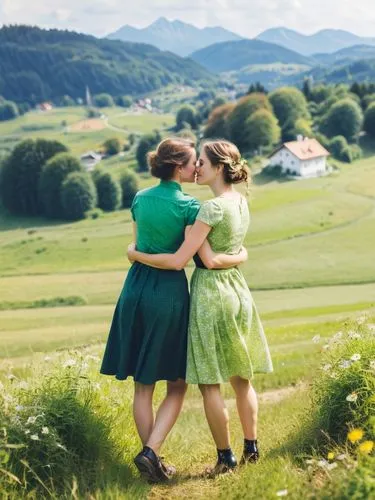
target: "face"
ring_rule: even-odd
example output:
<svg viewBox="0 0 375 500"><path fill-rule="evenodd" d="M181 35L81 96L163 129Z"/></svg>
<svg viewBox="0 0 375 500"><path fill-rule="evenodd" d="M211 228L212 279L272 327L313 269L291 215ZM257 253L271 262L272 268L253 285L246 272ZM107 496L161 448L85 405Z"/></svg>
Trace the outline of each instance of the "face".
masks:
<svg viewBox="0 0 375 500"><path fill-rule="evenodd" d="M182 167L180 172L181 174L181 182L188 182L193 183L195 179L195 170L197 159L197 155L195 150L193 150L192 154L188 163L183 167Z"/></svg>
<svg viewBox="0 0 375 500"><path fill-rule="evenodd" d="M213 183L219 174L220 170L216 167L212 166L212 164L206 154L206 153L203 147L200 152L199 158L197 162L196 171L196 180L197 184L202 185L209 185Z"/></svg>

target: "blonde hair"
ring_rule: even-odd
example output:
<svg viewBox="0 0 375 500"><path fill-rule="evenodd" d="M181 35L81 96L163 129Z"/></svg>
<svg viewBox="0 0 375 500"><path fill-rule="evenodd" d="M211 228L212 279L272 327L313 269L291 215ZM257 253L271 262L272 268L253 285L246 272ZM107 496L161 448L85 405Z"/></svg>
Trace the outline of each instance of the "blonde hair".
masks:
<svg viewBox="0 0 375 500"><path fill-rule="evenodd" d="M216 168L223 164L223 173L224 181L228 184L236 184L246 182L248 188L250 181L250 172L248 166L247 160L241 157L241 155L236 145L226 140L216 140L214 141L207 141L203 143L203 148L212 165Z"/></svg>

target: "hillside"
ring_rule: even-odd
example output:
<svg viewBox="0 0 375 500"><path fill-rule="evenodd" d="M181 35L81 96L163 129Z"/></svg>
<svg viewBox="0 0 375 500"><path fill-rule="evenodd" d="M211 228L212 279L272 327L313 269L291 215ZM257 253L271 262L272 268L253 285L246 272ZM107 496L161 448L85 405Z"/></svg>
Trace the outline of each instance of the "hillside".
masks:
<svg viewBox="0 0 375 500"><path fill-rule="evenodd" d="M93 93L107 92L113 95L138 94L154 90L170 83L193 83L201 80L214 82L214 77L192 60L182 58L174 54L162 51L149 45L103 39L68 31L52 30L43 30L35 27L23 26L9 26L0 29L0 95L17 102L27 101L32 103L67 95L76 98L84 96L86 84Z"/></svg>
<svg viewBox="0 0 375 500"><path fill-rule="evenodd" d="M277 45L257 40L244 40L220 43L212 45L199 51L194 52L191 56L192 59L211 71L219 73L220 72L238 70L246 66L255 64L288 63L312 65L312 61L306 57Z"/></svg>
<svg viewBox="0 0 375 500"><path fill-rule="evenodd" d="M327 29L319 31L311 35L305 35L293 30L282 27L277 27L265 31L259 34L256 39L271 43L277 44L305 55L311 55L315 53L332 53L346 47L363 44L368 45L375 45L375 38L361 37L349 32L343 30Z"/></svg>
<svg viewBox="0 0 375 500"><path fill-rule="evenodd" d="M351 47L342 49L331 54L322 53L316 54L312 56L314 60L321 64L328 65L340 63L349 63L356 60L364 59L375 58L375 46L365 45L356 45Z"/></svg>
<svg viewBox="0 0 375 500"><path fill-rule="evenodd" d="M242 39L240 36L221 27L207 27L200 29L190 24L178 20L170 21L162 17L150 25L144 28L140 29L127 25L122 27L114 33L109 34L107 38L125 41L147 43L155 46L162 50L168 50L182 56L186 56L197 50L215 43L226 41Z"/></svg>

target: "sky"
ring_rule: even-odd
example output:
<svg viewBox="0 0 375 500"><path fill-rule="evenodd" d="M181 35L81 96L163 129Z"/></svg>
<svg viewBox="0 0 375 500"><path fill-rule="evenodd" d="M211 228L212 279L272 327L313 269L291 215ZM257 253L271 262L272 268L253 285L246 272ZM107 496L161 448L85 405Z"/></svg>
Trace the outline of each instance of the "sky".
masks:
<svg viewBox="0 0 375 500"><path fill-rule="evenodd" d="M329 28L346 30L361 36L374 36L375 14L375 0L215 0L0 0L0 26L6 24L31 24L46 28L68 29L100 36L104 36L127 24L137 27L145 27L162 16L170 20L178 19L201 28L207 26L221 26L250 39L268 28L283 26L307 34L312 34L321 29Z"/></svg>

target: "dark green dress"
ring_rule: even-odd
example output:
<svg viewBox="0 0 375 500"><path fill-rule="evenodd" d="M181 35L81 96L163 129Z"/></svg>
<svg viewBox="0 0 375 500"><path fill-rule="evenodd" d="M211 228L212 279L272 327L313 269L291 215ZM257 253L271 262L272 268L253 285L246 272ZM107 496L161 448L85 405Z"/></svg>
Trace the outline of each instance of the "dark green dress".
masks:
<svg viewBox="0 0 375 500"><path fill-rule="evenodd" d="M189 296L187 279L184 271L160 270L136 262L130 268L115 310L103 360L101 370L102 374L115 375L117 379L123 380L132 375L134 380L146 384L152 384L160 379L173 381L186 376L188 313L189 315ZM172 181L161 181L160 185L138 192L131 208L133 219L137 224L137 250L148 253L175 253L183 242L185 226L193 224L199 209L199 201L183 193L179 184Z"/></svg>

